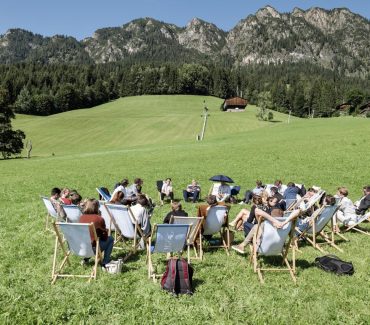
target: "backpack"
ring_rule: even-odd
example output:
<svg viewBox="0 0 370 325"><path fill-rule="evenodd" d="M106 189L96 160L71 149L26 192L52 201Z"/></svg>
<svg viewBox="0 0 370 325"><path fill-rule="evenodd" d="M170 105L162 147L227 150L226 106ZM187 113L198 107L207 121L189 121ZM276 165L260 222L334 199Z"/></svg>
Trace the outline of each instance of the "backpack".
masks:
<svg viewBox="0 0 370 325"><path fill-rule="evenodd" d="M180 294L193 294L192 282L193 272L193 268L189 265L185 259L181 258L172 258L168 260L166 268L161 280L161 288L175 295Z"/></svg>
<svg viewBox="0 0 370 325"><path fill-rule="evenodd" d="M338 275L353 275L354 273L354 268L352 263L351 262L347 262L340 260L337 256L333 255L327 255L325 256L316 258L315 261L316 266L328 272L332 272Z"/></svg>

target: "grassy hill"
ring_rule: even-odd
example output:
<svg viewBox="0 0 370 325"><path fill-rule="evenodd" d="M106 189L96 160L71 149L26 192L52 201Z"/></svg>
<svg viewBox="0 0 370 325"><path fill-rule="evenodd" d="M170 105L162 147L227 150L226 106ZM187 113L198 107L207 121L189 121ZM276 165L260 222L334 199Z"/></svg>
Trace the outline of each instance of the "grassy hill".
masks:
<svg viewBox="0 0 370 325"><path fill-rule="evenodd" d="M349 242L338 243L345 253L339 253L328 247L328 251L354 263L356 272L353 277L338 277L322 272L313 266L314 258L322 254L305 245L298 257L298 287L293 286L287 274L266 274L266 285L261 286L248 264L248 259L232 252L229 258L222 250L206 252L204 262L194 262L196 292L195 296L176 299L161 291L158 285L146 279L145 253L127 261L122 275L112 276L99 273L97 282L90 284L77 280L58 281L54 287L50 285L51 266L54 238L51 233L44 230L45 209L38 195L47 194L53 186L77 188L84 197L96 197L95 186L111 186L122 178L144 177L144 191L156 199L155 180L172 176L176 197L181 198L181 191L192 178L198 179L205 195L210 185L209 176L221 173L231 176L243 191L252 187L257 177L268 183L279 177L286 183L291 180L308 185L319 185L332 194L340 184L348 187L351 199L357 199L361 193L361 187L370 182L367 170L370 163L369 149L369 120L356 118L343 118L304 120L294 118L287 124L287 116L275 112L275 123L257 121L255 117L256 108L248 105L246 113L224 113L218 110L221 99L195 96L144 96L121 99L92 109L74 111L47 117L16 116L15 127L23 129L34 144L33 158L1 161L0 177L3 185L0 189L0 232L2 255L0 286L0 323L103 323L105 319L112 323L166 323L173 322L197 324L252 323L366 323L370 316L368 306L369 254L369 238L364 235L353 233L348 234ZM195 142L195 136L201 131L203 99L211 112L204 142ZM152 223L159 223L170 208L166 205L155 210ZM196 206L185 202L185 210L191 215L196 213ZM231 218L235 216L241 206L236 205L231 208ZM242 240L242 233L237 233L236 242ZM112 258L117 258L121 252L115 250ZM163 260L160 269L165 268Z"/></svg>

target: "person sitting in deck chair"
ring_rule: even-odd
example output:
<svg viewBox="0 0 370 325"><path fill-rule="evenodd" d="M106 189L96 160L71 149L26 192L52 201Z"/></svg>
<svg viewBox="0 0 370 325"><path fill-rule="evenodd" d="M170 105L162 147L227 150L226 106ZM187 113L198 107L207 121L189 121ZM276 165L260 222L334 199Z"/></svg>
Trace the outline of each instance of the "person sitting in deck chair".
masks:
<svg viewBox="0 0 370 325"><path fill-rule="evenodd" d="M148 212L149 202L146 196L142 194L139 194L137 199L137 203L133 206L131 208L132 213L136 219L144 235L145 236L149 236L151 231L151 229L150 216ZM145 247L144 246L142 241L141 247Z"/></svg>
<svg viewBox="0 0 370 325"><path fill-rule="evenodd" d="M250 201L255 195L260 197L265 188L261 180L257 180L256 183L256 187L252 190L248 190L246 191L243 199L239 204L249 204Z"/></svg>
<svg viewBox="0 0 370 325"><path fill-rule="evenodd" d="M174 195L173 191L172 182L171 178L167 178L163 183L160 194L161 202L163 202L163 201L166 196L169 197L170 197L171 201L174 200Z"/></svg>
<svg viewBox="0 0 370 325"><path fill-rule="evenodd" d="M165 217L163 221L164 224L169 224L172 216L188 217L188 213L183 210L182 207L181 203L177 201L175 201L171 203L171 210Z"/></svg>
<svg viewBox="0 0 370 325"><path fill-rule="evenodd" d="M104 257L101 263L102 269L105 270L105 265L109 263L111 259L111 253L113 249L114 240L112 236L108 236L108 231L106 227L104 219L99 215L99 202L95 199L88 199L85 201L83 213L80 218L80 223L93 223L95 227L97 236L99 239L99 243L101 251L104 252ZM94 250L96 246L93 235L91 235L92 243ZM84 259L82 263L87 263L89 259Z"/></svg>
<svg viewBox="0 0 370 325"><path fill-rule="evenodd" d="M221 182L221 184L218 189L218 193L216 195L217 202L227 202L230 200L231 190L229 185L225 182Z"/></svg>
<svg viewBox="0 0 370 325"><path fill-rule="evenodd" d="M187 190L183 190L183 195L185 202L188 202L191 197L194 204L199 198L200 192L200 187L197 182L196 180L192 180L191 184L188 185L186 189Z"/></svg>
<svg viewBox="0 0 370 325"><path fill-rule="evenodd" d="M61 197L61 191L60 189L55 187L51 191L50 201L58 215L58 219L60 219L60 221L65 221L66 219L66 214L64 210L61 205L63 202L60 197Z"/></svg>
<svg viewBox="0 0 370 325"><path fill-rule="evenodd" d="M337 220L342 223L346 226L350 226L354 225L357 221L356 209L352 201L347 197L349 193L347 188L342 186L338 188L338 193L337 191L336 197L340 198L340 205L336 215Z"/></svg>
<svg viewBox="0 0 370 325"><path fill-rule="evenodd" d="M72 203L72 202L69 196L70 196L70 189L68 188L63 188L61 191L60 197L60 201L64 204L67 205L71 205Z"/></svg>
<svg viewBox="0 0 370 325"><path fill-rule="evenodd" d="M370 207L370 185L363 187L363 192L364 196L358 201L355 204L356 210L355 210L357 215L364 216L366 212ZM367 213L369 219L370 217L370 211L369 213Z"/></svg>
<svg viewBox="0 0 370 325"><path fill-rule="evenodd" d="M261 210L263 209L256 208L255 213L256 219L262 217L268 220L272 223L274 227L278 228L282 228L285 224L295 217L300 213L299 209L294 211L289 217L289 221L280 222L274 218L282 216L280 212L275 215L275 212L273 208L277 203L277 198L269 198L270 208L266 211ZM257 223L251 229L246 237L242 243L238 245L233 245L232 248L239 253L245 254L245 247L253 241L253 237L257 229ZM260 228L262 234L264 224L262 223Z"/></svg>

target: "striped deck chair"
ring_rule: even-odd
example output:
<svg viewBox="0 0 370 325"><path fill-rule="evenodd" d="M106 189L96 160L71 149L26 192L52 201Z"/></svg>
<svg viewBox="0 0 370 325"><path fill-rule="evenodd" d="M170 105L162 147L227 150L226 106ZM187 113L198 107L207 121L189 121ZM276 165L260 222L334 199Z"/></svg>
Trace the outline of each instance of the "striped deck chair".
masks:
<svg viewBox="0 0 370 325"><path fill-rule="evenodd" d="M52 272L52 284L54 284L58 278L66 278L71 277L88 278L89 282L96 279L98 262L100 261L102 257L99 244L99 239L97 236L95 228L93 223L53 223L56 236ZM92 270L89 275L83 274L68 274L62 273L63 269L66 265L66 264L71 265L69 258L72 253L82 258L87 258L95 256L95 262ZM64 256L59 266L57 268L57 263L58 247L62 250ZM92 247L90 234L92 234L96 243L95 252L93 247Z"/></svg>
<svg viewBox="0 0 370 325"><path fill-rule="evenodd" d="M347 226L344 231L346 232L352 230L354 230L363 234L370 236L370 234L369 232L364 230L360 228L359 229L359 225L363 222L367 220L370 221L369 219L370 217L370 213L368 213L363 216L358 216L358 218L355 224L350 226Z"/></svg>
<svg viewBox="0 0 370 325"><path fill-rule="evenodd" d="M292 247L292 262L290 264L287 258L291 242L295 240L294 235L294 231L296 220L296 218L287 223L283 228L279 229L274 227L270 221L260 218L257 227L258 227L253 239L253 244L251 248L252 252L251 257L251 261L253 265L254 272L258 274L259 279L261 283L264 283L262 272L265 271L285 271L289 272L294 283L296 283L295 249L293 244ZM265 268L260 266L259 259L260 256L282 256L283 260L283 264L286 263L286 268ZM287 212L284 217L276 218L277 220L282 222L288 218L291 212Z"/></svg>
<svg viewBox="0 0 370 325"><path fill-rule="evenodd" d="M311 220L307 224L307 229L301 230L296 226L296 230L298 234L298 238L303 238L307 240L313 247L324 253L325 252L317 241L317 235L323 238L325 242L343 253L343 250L336 245L334 236L335 234L333 226L333 218L335 214L339 207L336 203L335 205L329 206L329 205L321 207L321 208L315 211L311 217ZM330 230L331 236L324 231L324 228L330 224Z"/></svg>
<svg viewBox="0 0 370 325"><path fill-rule="evenodd" d="M67 220L67 222L76 223L78 223L81 215L82 215L82 213L80 207L76 205L65 205L63 204L61 205L66 214Z"/></svg>
<svg viewBox="0 0 370 325"><path fill-rule="evenodd" d="M48 197L42 196L41 197L41 198L47 210L46 220L45 225L46 230L48 230L49 218L50 217L56 221L59 219L58 213L57 212L53 205Z"/></svg>
<svg viewBox="0 0 370 325"><path fill-rule="evenodd" d="M211 244L206 247L211 248L217 248L221 247L225 249L227 255L229 255L230 243L230 238L228 222L228 206L216 205L218 206L212 206L208 211L207 216L204 222L203 229L203 235L213 235L219 233L221 238L221 245L211 245ZM222 233L224 231L226 231L226 242Z"/></svg>
<svg viewBox="0 0 370 325"><path fill-rule="evenodd" d="M188 249L188 261L191 262L190 248L192 245L194 250L195 256L193 259L198 259L202 260L203 258L202 240L201 231L201 227L203 223L204 217L188 217L172 216L169 224L186 224L192 226L187 243ZM198 239L198 242L195 241Z"/></svg>
<svg viewBox="0 0 370 325"><path fill-rule="evenodd" d="M105 204L105 208L106 208L115 227L117 235L114 245L115 248L122 248L115 245L122 242L130 248L129 253L125 256L123 260L127 260L130 256L136 252L140 243L140 239L145 237L144 236L140 227L138 224L136 219L132 213L130 207L121 205L109 204ZM128 241L132 241L132 245L129 245Z"/></svg>
<svg viewBox="0 0 370 325"><path fill-rule="evenodd" d="M151 235L148 239L147 252L148 276L149 280L151 277L155 282L157 278L162 276L162 274L156 274L152 259L152 254L157 253L166 253L168 257L168 255L178 253L180 256L186 245L191 229L191 225L179 224L155 224L152 231ZM154 245L152 243L153 238L155 238Z"/></svg>

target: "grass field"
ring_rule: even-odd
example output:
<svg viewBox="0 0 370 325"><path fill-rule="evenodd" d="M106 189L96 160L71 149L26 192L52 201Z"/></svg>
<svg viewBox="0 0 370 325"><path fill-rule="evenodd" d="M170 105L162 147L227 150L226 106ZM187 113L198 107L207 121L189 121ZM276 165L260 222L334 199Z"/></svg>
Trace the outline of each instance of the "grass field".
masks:
<svg viewBox="0 0 370 325"><path fill-rule="evenodd" d="M308 185L319 185L332 194L339 185L348 186L353 201L360 196L362 186L370 182L369 119L343 118L304 120L294 118L287 125L287 116L275 112L275 123L260 122L255 119L256 107L248 106L246 113L223 113L219 111L220 99L208 97L186 96L141 96L121 99L92 109L74 111L47 117L18 116L14 123L15 127L24 130L33 143L33 159L13 159L0 162L0 175L2 182L0 190L0 246L1 252L0 275L0 324L53 323L119 324L124 323L177 323L200 324L269 323L287 324L328 323L367 324L370 318L369 303L370 279L369 236L353 233L348 234L349 242L339 242L344 254L327 247L329 252L354 263L356 273L351 277L340 277L325 273L313 266L314 258L323 254L306 245L298 256L298 285L294 286L288 274L276 273L265 275L265 285L260 285L246 258L232 251L228 258L223 250L207 251L203 262L194 262L195 295L175 298L161 291L159 285L148 280L144 254L139 254L124 265L123 273L117 276L100 273L96 282L89 284L82 280L60 280L52 287L50 281L54 236L44 228L45 209L38 195L47 194L53 186L76 188L85 197L96 197L95 186L112 187L114 183L127 176L131 181L138 176L144 178L144 191L156 199L155 180L172 176L176 197L181 198L181 191L192 178L198 179L205 195L211 183L207 180L212 175L222 173L232 177L243 191L252 187L257 178L269 183L280 177L285 183L291 180ZM202 125L203 99L211 111L204 142L195 142ZM166 205L155 210L152 223L159 223L170 208ZM185 202L185 209L190 215L196 213L196 206ZM231 208L231 217L235 216L241 206L236 205ZM158 260L159 269L164 269L164 258ZM242 233L237 233L236 242L242 240ZM117 258L121 252L114 251L113 258ZM79 272L78 258L73 258Z"/></svg>

